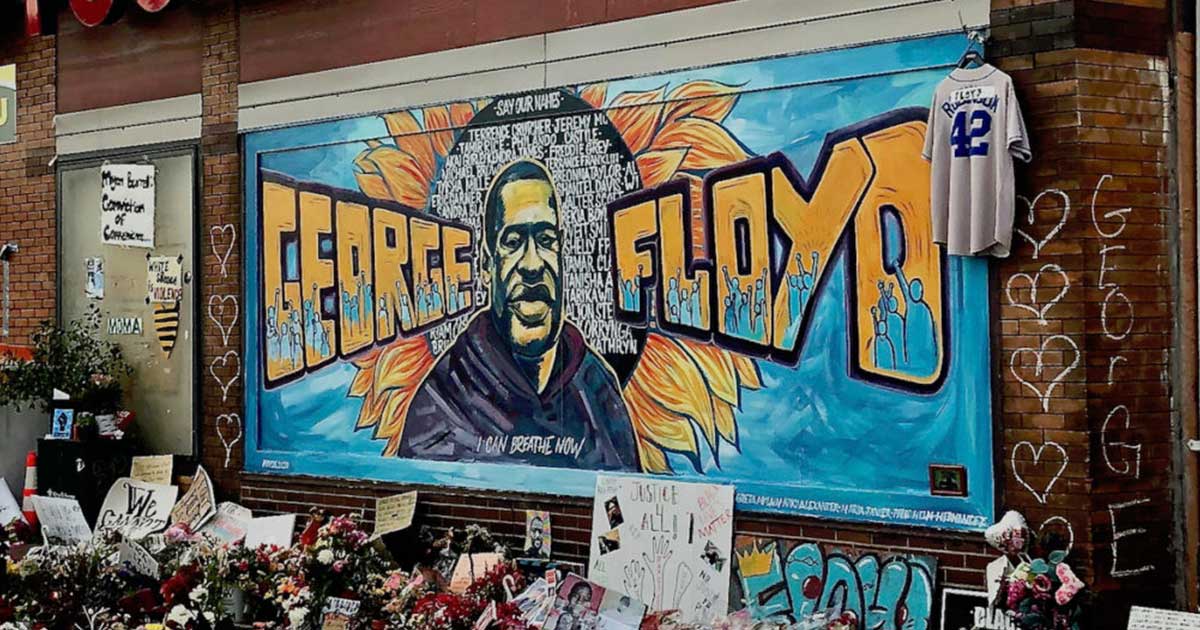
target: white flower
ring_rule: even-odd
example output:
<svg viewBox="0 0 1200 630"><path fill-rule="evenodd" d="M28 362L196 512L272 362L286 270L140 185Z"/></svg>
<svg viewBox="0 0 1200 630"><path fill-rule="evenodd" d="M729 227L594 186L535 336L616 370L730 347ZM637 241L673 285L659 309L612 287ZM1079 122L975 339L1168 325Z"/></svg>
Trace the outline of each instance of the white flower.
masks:
<svg viewBox="0 0 1200 630"><path fill-rule="evenodd" d="M177 605L172 608L167 618L167 621L177 623L182 625L193 619L195 616L182 605Z"/></svg>
<svg viewBox="0 0 1200 630"><path fill-rule="evenodd" d="M294 627L301 627L305 620L309 611L307 607L297 607L288 612L288 617L290 625Z"/></svg>
<svg viewBox="0 0 1200 630"><path fill-rule="evenodd" d="M202 585L198 585L190 592L189 597L192 601L196 602L200 602L207 594L207 589Z"/></svg>
<svg viewBox="0 0 1200 630"><path fill-rule="evenodd" d="M321 563L327 565L331 564L334 560L334 554L332 550L328 549L324 549L319 552L317 556L317 560Z"/></svg>
<svg viewBox="0 0 1200 630"><path fill-rule="evenodd" d="M204 611L203 615L205 619L210 625L215 623L216 617L214 613L210 611Z"/></svg>

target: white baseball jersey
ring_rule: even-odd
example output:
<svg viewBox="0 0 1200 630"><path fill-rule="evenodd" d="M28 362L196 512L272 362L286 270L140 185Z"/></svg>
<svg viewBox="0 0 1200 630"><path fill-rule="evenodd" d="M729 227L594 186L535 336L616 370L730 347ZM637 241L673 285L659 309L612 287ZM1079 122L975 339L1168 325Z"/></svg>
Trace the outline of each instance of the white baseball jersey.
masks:
<svg viewBox="0 0 1200 630"><path fill-rule="evenodd" d="M951 255L991 255L1001 257L1009 255L1013 228L1015 196L1013 157L1029 162L1032 156L1028 137L1010 77L989 64L975 68L957 68L937 86L930 110L923 157L931 162L931 209L934 241L945 245Z"/></svg>

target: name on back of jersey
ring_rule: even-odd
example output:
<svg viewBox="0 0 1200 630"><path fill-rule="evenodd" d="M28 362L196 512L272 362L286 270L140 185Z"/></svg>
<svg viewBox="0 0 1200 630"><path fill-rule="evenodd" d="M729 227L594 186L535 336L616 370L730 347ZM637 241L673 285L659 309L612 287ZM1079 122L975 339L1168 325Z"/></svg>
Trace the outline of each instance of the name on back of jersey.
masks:
<svg viewBox="0 0 1200 630"><path fill-rule="evenodd" d="M990 85L983 85L960 88L951 92L941 107L942 111L949 117L953 117L958 110L972 104L978 104L995 113L998 106L998 98L995 87Z"/></svg>

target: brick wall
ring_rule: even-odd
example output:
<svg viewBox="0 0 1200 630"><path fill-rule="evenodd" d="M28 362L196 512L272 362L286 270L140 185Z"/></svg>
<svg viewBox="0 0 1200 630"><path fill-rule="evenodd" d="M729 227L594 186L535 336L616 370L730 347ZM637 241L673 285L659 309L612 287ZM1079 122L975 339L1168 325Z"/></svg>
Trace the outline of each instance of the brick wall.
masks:
<svg viewBox="0 0 1200 630"><path fill-rule="evenodd" d="M1172 481L1174 437L1170 384L1175 306L1168 235L1172 217L1169 138L1170 88L1164 38L1156 47L1135 38L1113 46L1099 31L1112 31L1117 21L1101 28L1097 16L1125 15L1129 23L1166 23L1163 8L1082 2L992 7L998 38L1007 38L1013 29L1039 30L1039 23L1065 28L1059 17L1071 3L1073 37L1079 45L1104 46L1110 49L1064 47L1053 41L1013 41L997 64L1012 74L1031 132L1036 160L1019 175L1018 227L1029 236L1018 236L1012 258L995 267L1000 320L996 371L1002 383L1004 506L1021 510L1035 526L1070 527L1075 539L1074 558L1100 596L1095 615L1120 628L1130 603L1167 606L1174 596L1175 560Z"/></svg>
<svg viewBox="0 0 1200 630"><path fill-rule="evenodd" d="M200 299L206 309L218 308L233 320L240 311L242 270L239 240L241 225L240 161L237 134L237 84L238 80L237 17L234 3L223 0L212 0L201 4L203 31L201 160L203 169L201 203L201 243L203 275L200 284ZM226 335L209 316L202 321L202 385L200 457L205 468L212 473L223 497L236 494L241 460L242 403L241 325L237 322Z"/></svg>
<svg viewBox="0 0 1200 630"><path fill-rule="evenodd" d="M993 4L995 62L1013 76L1032 137L1036 160L1019 172L1018 226L1027 236L1016 236L1013 257L994 265L994 353L998 387L996 472L1002 507L1021 510L1035 528L1054 531L1074 541L1072 562L1102 595L1095 614L1109 621L1126 613L1130 603L1169 605L1175 574L1171 485L1173 444L1169 379L1174 298L1171 286L1168 234L1171 212L1168 135L1169 83L1167 60L1145 41L1102 49L1078 48L1080 37L1102 46L1092 2L998 2ZM939 560L939 584L981 588L985 564L993 557L977 536L742 514L736 521L736 533L826 542L853 549L929 554ZM526 508L552 511L557 553L580 560L587 554L588 502L563 498L426 489L418 521L438 528L480 521L518 545ZM397 485L358 483L351 489L337 482L245 476L242 501L254 509L304 512L312 504L335 510L372 510L373 497L403 490ZM1136 22L1156 22L1160 17L1142 8L1106 2L1102 14L1127 14Z"/></svg>
<svg viewBox="0 0 1200 630"><path fill-rule="evenodd" d="M41 321L53 318L56 304L55 189L54 169L49 164L55 154L53 119L55 111L55 37L48 36L35 38L0 37L0 66L16 62L19 105L16 144L0 145L0 243L16 242L21 249L10 262L10 329L8 338L0 337L0 343L28 344L32 333Z"/></svg>
<svg viewBox="0 0 1200 630"><path fill-rule="evenodd" d="M1175 295L1171 286L1169 226L1176 219L1171 210L1168 126L1170 81L1166 59L1153 40L1108 38L1113 25L1094 16L1124 14L1131 23L1157 23L1164 8L1152 0L1132 2L994 0L992 57L1013 75L1032 137L1036 160L1020 172L1018 189L1032 207L1018 207L1019 235L1012 258L994 265L994 345L997 398L996 481L1003 508L1021 509L1035 527L1057 529L1075 539L1073 560L1087 580L1104 592L1098 613L1110 623L1131 603L1164 604L1171 598L1174 575L1170 366ZM14 264L14 340L24 340L38 320L53 314L54 177L47 163L53 154L54 37L21 40L0 49L0 63L17 60L23 100L19 144L0 147L0 240L18 240L23 247ZM231 305L241 300L241 209L237 137L238 17L229 2L210 0L201 4L204 31L201 249L204 253L200 300ZM225 494L260 512L305 512L312 506L371 514L374 497L405 489L393 484L240 475L242 386L240 326L226 340L207 317L202 323L203 432L201 457ZM983 586L983 567L992 556L977 535L739 514L736 533L832 543L857 550L900 551L935 556L939 562L938 585ZM587 556L589 501L571 498L424 488L417 522L438 527L481 522L518 545L526 508L551 511L558 554L578 560ZM222 391L208 367L225 382L233 385ZM229 250L223 272L219 256Z"/></svg>

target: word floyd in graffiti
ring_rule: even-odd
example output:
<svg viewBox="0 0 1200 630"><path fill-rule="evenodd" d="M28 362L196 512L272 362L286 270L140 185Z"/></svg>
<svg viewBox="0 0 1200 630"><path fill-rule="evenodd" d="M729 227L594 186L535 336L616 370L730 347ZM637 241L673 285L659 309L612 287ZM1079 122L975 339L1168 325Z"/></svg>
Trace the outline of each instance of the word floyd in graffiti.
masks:
<svg viewBox="0 0 1200 630"><path fill-rule="evenodd" d="M856 559L837 551L826 553L815 543L800 544L783 556L777 542L755 543L735 549L738 576L746 607L754 618L789 618L800 621L823 611L835 618L850 616L857 628L891 630L927 630L930 626L934 585L933 559L896 557L884 560L873 554L864 554Z"/></svg>
<svg viewBox="0 0 1200 630"><path fill-rule="evenodd" d="M691 209L688 182L679 179L609 203L616 319L638 326L652 326L786 364L796 363L839 245L848 248L846 308L853 367L860 376L918 389L936 387L946 369L950 309L946 308L946 262L943 248L931 242L928 165L918 159L924 136L924 121L908 110L900 110L831 135L807 183L780 152L710 172L703 180L703 209Z"/></svg>

